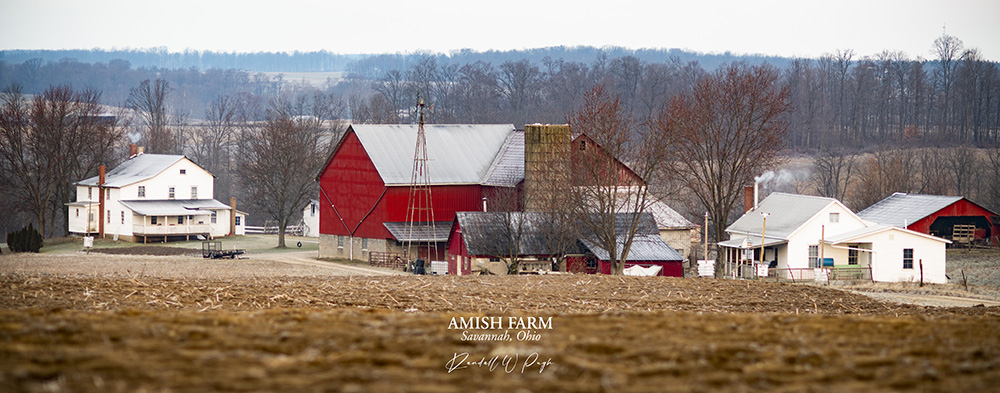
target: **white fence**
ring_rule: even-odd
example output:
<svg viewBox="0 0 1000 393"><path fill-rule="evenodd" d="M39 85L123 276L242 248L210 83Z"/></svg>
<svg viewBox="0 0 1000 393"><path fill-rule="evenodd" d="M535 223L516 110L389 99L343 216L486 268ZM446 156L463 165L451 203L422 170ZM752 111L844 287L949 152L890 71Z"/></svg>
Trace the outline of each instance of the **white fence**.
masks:
<svg viewBox="0 0 1000 393"><path fill-rule="evenodd" d="M270 226L269 224L264 226L245 226L245 234L277 234L279 229L277 225ZM294 226L288 226L285 231L285 234L298 236L302 236L304 227L303 225L298 225Z"/></svg>

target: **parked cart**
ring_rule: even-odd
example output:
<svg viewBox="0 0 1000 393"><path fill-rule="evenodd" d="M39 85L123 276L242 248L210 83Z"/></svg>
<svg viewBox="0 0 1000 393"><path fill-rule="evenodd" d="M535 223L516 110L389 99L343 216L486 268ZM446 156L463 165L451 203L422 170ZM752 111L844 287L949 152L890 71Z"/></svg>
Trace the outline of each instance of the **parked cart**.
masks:
<svg viewBox="0 0 1000 393"><path fill-rule="evenodd" d="M246 250L238 249L225 250L222 246L222 242L218 241L206 241L202 243L202 250L203 258L220 259L233 259L240 255L244 254Z"/></svg>

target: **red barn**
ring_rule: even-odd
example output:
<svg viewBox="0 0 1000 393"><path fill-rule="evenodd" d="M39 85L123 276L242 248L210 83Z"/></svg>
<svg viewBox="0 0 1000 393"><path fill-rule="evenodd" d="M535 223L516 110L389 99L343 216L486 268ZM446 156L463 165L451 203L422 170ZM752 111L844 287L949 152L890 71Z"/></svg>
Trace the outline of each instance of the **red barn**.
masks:
<svg viewBox="0 0 1000 393"><path fill-rule="evenodd" d="M952 240L954 245L972 242L987 244L1000 245L1000 219L998 215L963 197L898 193L894 194L858 213L859 218L881 224L891 225Z"/></svg>
<svg viewBox="0 0 1000 393"><path fill-rule="evenodd" d="M351 125L344 134L318 178L320 185L320 256L367 259L370 252L400 253L411 232L406 222L417 130L418 125ZM499 194L496 189L513 189L524 179L523 158L524 134L510 125L425 125L428 159L427 168L430 180L435 228L415 228L423 234L413 237L438 243L438 255L427 255L429 248L425 245L420 251L420 256L428 260L445 260L445 244L457 211L482 211L485 197Z"/></svg>

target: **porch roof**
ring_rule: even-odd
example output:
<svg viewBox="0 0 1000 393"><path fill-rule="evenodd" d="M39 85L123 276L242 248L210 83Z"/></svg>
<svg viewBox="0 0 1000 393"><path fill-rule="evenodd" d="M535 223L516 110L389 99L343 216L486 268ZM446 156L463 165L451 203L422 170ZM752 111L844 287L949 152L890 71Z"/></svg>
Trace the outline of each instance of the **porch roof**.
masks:
<svg viewBox="0 0 1000 393"><path fill-rule="evenodd" d="M745 249L756 248L761 247L761 237L758 235L750 235L742 238L731 239L726 241L717 243L719 245L725 247ZM773 246L787 243L787 239L784 239L767 236L764 239L764 247ZM746 244L744 244L744 239L746 240Z"/></svg>
<svg viewBox="0 0 1000 393"><path fill-rule="evenodd" d="M133 211L134 213L146 216L170 216L193 215L209 215L213 213L213 210L227 210L231 207L213 199L197 199L195 200L138 200L118 201L123 205Z"/></svg>

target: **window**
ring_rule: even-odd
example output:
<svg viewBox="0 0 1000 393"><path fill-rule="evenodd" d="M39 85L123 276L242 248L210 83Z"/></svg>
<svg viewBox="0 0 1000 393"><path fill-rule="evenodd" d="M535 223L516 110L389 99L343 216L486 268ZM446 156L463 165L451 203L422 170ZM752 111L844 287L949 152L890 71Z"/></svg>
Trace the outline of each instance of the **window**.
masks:
<svg viewBox="0 0 1000 393"><path fill-rule="evenodd" d="M820 267L819 264L819 254L818 245L809 245L809 254L808 259L810 268L816 268Z"/></svg>
<svg viewBox="0 0 1000 393"><path fill-rule="evenodd" d="M217 223L217 212L213 211L211 215L211 223Z"/></svg>
<svg viewBox="0 0 1000 393"><path fill-rule="evenodd" d="M587 141L585 140L581 140L580 143L580 148L578 148L582 151L586 150Z"/></svg>
<svg viewBox="0 0 1000 393"><path fill-rule="evenodd" d="M598 267L598 263L596 258L587 258L586 261L586 267L589 269L597 269Z"/></svg>
<svg viewBox="0 0 1000 393"><path fill-rule="evenodd" d="M191 186L191 195L190 199L197 199L198 191L198 190L197 186Z"/></svg>
<svg viewBox="0 0 1000 393"><path fill-rule="evenodd" d="M125 224L125 213L123 210L121 213L121 224Z"/></svg>
<svg viewBox="0 0 1000 393"><path fill-rule="evenodd" d="M93 198L92 193L93 189L92 187L88 187L88 200L92 200Z"/></svg>
<svg viewBox="0 0 1000 393"><path fill-rule="evenodd" d="M186 169L180 169L179 172L179 174L183 175L186 174Z"/></svg>
<svg viewBox="0 0 1000 393"><path fill-rule="evenodd" d="M145 186L138 186L138 197L142 198L145 197Z"/></svg>
<svg viewBox="0 0 1000 393"><path fill-rule="evenodd" d="M111 189L105 189L105 196L106 200L110 200L111 194Z"/></svg>
<svg viewBox="0 0 1000 393"><path fill-rule="evenodd" d="M316 212L316 206L315 204L311 204L311 216L315 216Z"/></svg>
<svg viewBox="0 0 1000 393"><path fill-rule="evenodd" d="M235 219L235 224L236 226L240 226L241 224L241 218L240 216L236 216Z"/></svg>
<svg viewBox="0 0 1000 393"><path fill-rule="evenodd" d="M111 221L111 210L107 210L107 223L110 223Z"/></svg>
<svg viewBox="0 0 1000 393"><path fill-rule="evenodd" d="M839 213L835 212L833 212L829 214L829 222L832 223L839 223Z"/></svg>
<svg viewBox="0 0 1000 393"><path fill-rule="evenodd" d="M88 221L90 222L94 222L94 213L93 211L88 209Z"/></svg>
<svg viewBox="0 0 1000 393"><path fill-rule="evenodd" d="M367 238L363 238L362 241L362 250L367 250L368 248L368 240Z"/></svg>
<svg viewBox="0 0 1000 393"><path fill-rule="evenodd" d="M913 269L913 249L903 249L903 268L906 269Z"/></svg>
<svg viewBox="0 0 1000 393"><path fill-rule="evenodd" d="M168 190L168 199L175 199L175 187L169 187Z"/></svg>
<svg viewBox="0 0 1000 393"><path fill-rule="evenodd" d="M853 248L852 248L848 250L848 265L858 265L858 250Z"/></svg>
<svg viewBox="0 0 1000 393"><path fill-rule="evenodd" d="M157 218L156 216L152 216L151 219L151 223L152 225L156 225L157 223Z"/></svg>
<svg viewBox="0 0 1000 393"><path fill-rule="evenodd" d="M79 217L79 208L76 208L75 211L75 216L78 217Z"/></svg>
<svg viewBox="0 0 1000 393"><path fill-rule="evenodd" d="M344 240L342 235L338 235L338 248L343 248L344 244Z"/></svg>
<svg viewBox="0 0 1000 393"><path fill-rule="evenodd" d="M184 216L178 216L177 219L177 224L183 224L184 222Z"/></svg>

